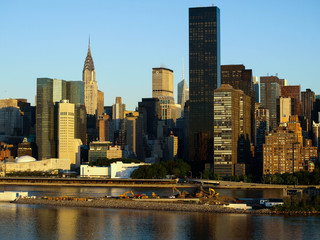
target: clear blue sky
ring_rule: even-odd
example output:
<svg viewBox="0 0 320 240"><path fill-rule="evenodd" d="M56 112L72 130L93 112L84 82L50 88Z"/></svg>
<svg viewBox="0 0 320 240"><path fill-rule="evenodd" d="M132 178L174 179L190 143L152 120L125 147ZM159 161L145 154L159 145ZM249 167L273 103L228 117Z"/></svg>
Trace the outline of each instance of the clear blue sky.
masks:
<svg viewBox="0 0 320 240"><path fill-rule="evenodd" d="M133 110L142 97L151 97L152 75L152 68L163 65L174 70L175 86L181 79L183 57L185 64L185 76L188 81L188 7L209 6L214 4L220 8L221 16L221 64L244 64L247 68L252 69L255 76L274 75L278 73L279 78L286 78L291 85L300 84L303 92L307 87L320 94L320 13L320 0L314 0L217 0L213 1L203 0L134 0L104 1L60 0L50 1L0 0L0 25L1 29L0 46L0 77L1 83L0 98L27 98L33 105L36 92L36 78L41 77L58 78L68 80L82 80L82 71L87 49L89 33L91 37L91 47L99 89L105 93L105 105L113 104L116 96L121 96L128 109Z"/></svg>

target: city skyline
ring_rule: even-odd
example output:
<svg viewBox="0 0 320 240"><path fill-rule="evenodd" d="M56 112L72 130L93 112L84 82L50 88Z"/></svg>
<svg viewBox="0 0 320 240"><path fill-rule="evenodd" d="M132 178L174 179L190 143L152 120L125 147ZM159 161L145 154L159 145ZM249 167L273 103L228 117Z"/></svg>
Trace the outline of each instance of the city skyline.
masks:
<svg viewBox="0 0 320 240"><path fill-rule="evenodd" d="M307 6L295 1L270 1L263 3L250 0L240 1L220 1L189 1L184 3L164 1L160 3L151 3L147 1L132 2L126 1L110 4L97 1L90 4L90 9L85 1L67 3L58 1L49 4L36 1L15 3L7 2L0 3L0 7L4 10L0 18L3 25L3 36L0 40L2 75L4 86L1 91L1 98L27 98L33 105L36 93L36 79L44 77L68 80L82 80L82 70L87 50L89 33L91 37L91 49L96 71L99 89L105 93L105 105L112 105L116 96L121 96L128 109L133 110L141 99L151 97L152 81L152 68L162 66L174 70L174 97L177 102L177 84L182 79L182 57L185 62L185 76L189 87L188 30L188 8L215 4L221 10L221 64L243 64L253 71L254 76L278 75L280 79L285 77L290 85L301 85L301 92L310 87L316 94L320 94L320 89L313 86L319 78L316 72L320 49L318 44L320 35L316 30L320 17L316 15L320 5L317 1L309 1Z"/></svg>

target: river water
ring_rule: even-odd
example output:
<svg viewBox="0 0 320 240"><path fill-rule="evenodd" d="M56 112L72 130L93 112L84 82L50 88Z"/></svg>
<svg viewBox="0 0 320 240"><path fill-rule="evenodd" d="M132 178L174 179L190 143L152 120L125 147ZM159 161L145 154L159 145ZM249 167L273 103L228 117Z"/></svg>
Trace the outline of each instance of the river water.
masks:
<svg viewBox="0 0 320 240"><path fill-rule="evenodd" d="M320 239L320 217L312 216L300 216L296 217L235 214L192 213L132 210L85 208L52 207L33 205L18 205L7 203L0 203L0 239L18 240L23 239L56 239L63 240L84 239L88 240L103 239L198 239L306 239ZM152 192L152 189L137 189L89 187L49 187L19 186L0 186L0 191L6 190L29 191L30 195L59 196L63 195L74 196L97 196L112 195L116 196L127 190L133 190L146 193ZM235 197L281 197L281 192L277 190L221 190L219 194ZM157 193L165 195L171 193L172 189L159 189Z"/></svg>

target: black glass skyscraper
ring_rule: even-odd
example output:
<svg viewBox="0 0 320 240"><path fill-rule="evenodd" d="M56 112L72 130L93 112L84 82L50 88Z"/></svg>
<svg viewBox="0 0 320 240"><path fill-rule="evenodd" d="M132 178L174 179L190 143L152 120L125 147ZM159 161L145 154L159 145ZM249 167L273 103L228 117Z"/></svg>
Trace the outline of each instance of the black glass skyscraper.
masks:
<svg viewBox="0 0 320 240"><path fill-rule="evenodd" d="M195 161L199 167L203 167L205 163L209 163L212 167L214 156L213 146L214 130L214 90L219 87L221 83L220 54L220 10L216 7L189 8L189 74L190 98L189 133L190 153L189 155L190 161Z"/></svg>

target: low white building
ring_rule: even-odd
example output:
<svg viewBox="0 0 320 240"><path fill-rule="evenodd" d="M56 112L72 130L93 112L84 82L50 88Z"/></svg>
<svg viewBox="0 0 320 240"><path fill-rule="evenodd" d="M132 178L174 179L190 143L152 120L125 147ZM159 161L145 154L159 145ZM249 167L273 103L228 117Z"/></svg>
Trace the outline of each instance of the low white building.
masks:
<svg viewBox="0 0 320 240"><path fill-rule="evenodd" d="M118 162L111 163L109 167L101 167L93 166L93 167L86 165L81 165L80 170L80 176L83 177L100 177L119 178L130 178L131 175L133 171L137 169L141 166L147 165L151 165L152 164L144 163L124 163L120 161L116 161Z"/></svg>
<svg viewBox="0 0 320 240"><path fill-rule="evenodd" d="M43 172L62 169L60 170L70 170L70 160L66 159L49 159L38 161L34 158L30 156L21 156L14 161L16 162L11 162L1 163L0 165L0 169L4 172L8 173L13 172L37 171L43 171Z"/></svg>

